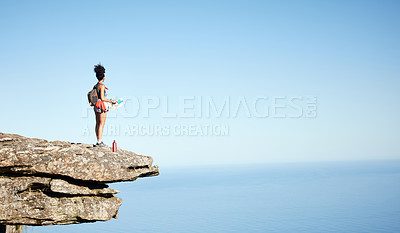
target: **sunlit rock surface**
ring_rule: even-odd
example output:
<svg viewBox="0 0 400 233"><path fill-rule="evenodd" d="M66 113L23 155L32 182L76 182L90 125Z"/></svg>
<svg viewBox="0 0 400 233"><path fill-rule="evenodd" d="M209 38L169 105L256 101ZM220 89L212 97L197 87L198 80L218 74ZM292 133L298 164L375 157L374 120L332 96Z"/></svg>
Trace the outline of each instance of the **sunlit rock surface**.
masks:
<svg viewBox="0 0 400 233"><path fill-rule="evenodd" d="M120 149L116 152L112 152L110 148L94 148L90 145L84 144L72 144L68 142L57 141L51 142L41 139L28 138L17 135L0 133L0 225L43 225L66 224L99 221L105 221L117 217L118 209L123 200L114 196L118 191L108 188L106 183L122 181L132 181L140 177L154 176L159 174L158 166L152 166L152 158Z"/></svg>
<svg viewBox="0 0 400 233"><path fill-rule="evenodd" d="M118 152L113 152L109 147L105 148L100 148L85 144L72 144L68 142L57 141L51 142L41 139L35 139L23 137L18 135L6 134L0 133L0 173L24 174L50 176L63 176L74 179L83 181L108 182L129 181L134 180L140 177L150 176L158 174L158 167L152 166L153 159L148 156L139 155L129 151L118 149Z"/></svg>

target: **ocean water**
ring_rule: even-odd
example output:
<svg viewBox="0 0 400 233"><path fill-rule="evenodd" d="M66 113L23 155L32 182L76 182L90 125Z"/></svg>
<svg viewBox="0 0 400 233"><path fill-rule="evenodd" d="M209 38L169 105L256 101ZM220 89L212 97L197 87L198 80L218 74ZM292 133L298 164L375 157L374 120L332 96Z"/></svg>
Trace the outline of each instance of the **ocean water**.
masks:
<svg viewBox="0 0 400 233"><path fill-rule="evenodd" d="M61 226L38 226L25 228L23 232L58 232L62 233L91 232L102 233L117 232L234 232L293 232L297 233L346 232L389 232L400 232L400 160L388 161L312 163L220 166L176 168L168 167L160 169L160 176L140 179L134 182L117 183L109 186L122 192L118 196L123 199L118 218L111 221Z"/></svg>

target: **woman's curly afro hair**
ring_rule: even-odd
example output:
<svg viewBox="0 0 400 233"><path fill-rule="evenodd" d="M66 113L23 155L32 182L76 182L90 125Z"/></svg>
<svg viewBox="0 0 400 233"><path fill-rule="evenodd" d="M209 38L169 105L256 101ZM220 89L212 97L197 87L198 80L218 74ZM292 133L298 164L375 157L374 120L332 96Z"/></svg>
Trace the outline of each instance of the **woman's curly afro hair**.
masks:
<svg viewBox="0 0 400 233"><path fill-rule="evenodd" d="M94 71L96 74L97 79L99 80L103 79L105 72L105 68L100 64L96 65L95 64Z"/></svg>

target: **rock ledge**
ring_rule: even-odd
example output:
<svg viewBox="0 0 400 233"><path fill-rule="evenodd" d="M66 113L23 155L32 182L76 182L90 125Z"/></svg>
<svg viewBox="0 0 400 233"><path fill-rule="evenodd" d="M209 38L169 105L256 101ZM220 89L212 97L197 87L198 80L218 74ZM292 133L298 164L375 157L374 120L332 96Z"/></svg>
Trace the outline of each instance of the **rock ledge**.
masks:
<svg viewBox="0 0 400 233"><path fill-rule="evenodd" d="M114 196L118 191L108 188L107 183L123 181L133 181L140 177L155 176L159 174L158 166L152 166L152 157L136 154L132 152L120 149L116 152L112 152L110 148L95 148L91 145L85 144L76 144L60 141L51 142L41 139L28 138L18 135L0 133L0 225L43 225L66 224L100 221L106 221L117 216L119 207L122 203L121 199Z"/></svg>

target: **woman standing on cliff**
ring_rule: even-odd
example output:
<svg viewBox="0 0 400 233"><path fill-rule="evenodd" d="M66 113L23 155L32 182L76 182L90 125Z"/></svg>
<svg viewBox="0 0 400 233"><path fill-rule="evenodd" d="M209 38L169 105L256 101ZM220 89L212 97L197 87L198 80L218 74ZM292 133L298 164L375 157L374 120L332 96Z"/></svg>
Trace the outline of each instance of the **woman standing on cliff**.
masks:
<svg viewBox="0 0 400 233"><path fill-rule="evenodd" d="M118 102L115 100L110 100L106 98L105 99L106 93L106 89L108 90L103 83L105 79L105 68L101 65L99 64L95 66L94 71L98 80L97 84L92 88L97 90L97 94L99 98L94 107L94 110L96 118L96 123L95 130L97 138L97 143L93 146L98 147L106 147L106 146L102 141L103 128L104 128L107 112L108 111L105 105L105 102L112 103L114 104Z"/></svg>

